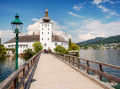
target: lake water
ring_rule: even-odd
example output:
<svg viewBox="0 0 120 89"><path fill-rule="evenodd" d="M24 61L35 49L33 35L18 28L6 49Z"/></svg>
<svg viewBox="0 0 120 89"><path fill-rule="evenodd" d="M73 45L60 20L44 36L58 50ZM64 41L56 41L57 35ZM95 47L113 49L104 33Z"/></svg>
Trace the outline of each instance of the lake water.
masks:
<svg viewBox="0 0 120 89"><path fill-rule="evenodd" d="M80 50L79 54L80 56L80 58L82 58L90 60L102 62L108 64L117 65L115 66L120 66L120 50ZM103 66L103 70L109 74L111 74L115 76L120 78L120 70L115 69ZM90 64L90 66L95 68L98 69L99 69L99 66L94 64ZM120 89L120 85L119 83L116 87L115 85L115 89ZM85 64L85 62L81 62L84 64ZM103 77L104 81L107 81L104 79Z"/></svg>
<svg viewBox="0 0 120 89"><path fill-rule="evenodd" d="M0 82L1 82L9 76L15 69L15 58L11 57L8 57L4 58L0 58ZM27 59L22 58L18 58L18 65L19 67L24 64L27 60Z"/></svg>

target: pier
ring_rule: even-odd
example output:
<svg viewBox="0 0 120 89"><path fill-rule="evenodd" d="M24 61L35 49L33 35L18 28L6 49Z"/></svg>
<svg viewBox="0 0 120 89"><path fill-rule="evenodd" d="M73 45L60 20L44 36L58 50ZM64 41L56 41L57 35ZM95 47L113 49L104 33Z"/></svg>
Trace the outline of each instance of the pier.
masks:
<svg viewBox="0 0 120 89"><path fill-rule="evenodd" d="M120 70L120 67L118 66L102 63L84 59L81 59L81 58L69 55L52 53L50 54L42 54L39 52L26 63L22 66L16 71L14 72L6 79L1 83L0 84L0 89L7 89L5 88L12 89L115 89L109 85L111 84L107 84L103 82L102 81L102 77L104 77L108 79L110 83L120 83L120 78L114 76L106 73L103 69L102 66L105 66L113 68ZM89 63L93 63L98 64L99 68L99 70L91 67ZM82 64L81 61L82 60L86 62L86 64ZM90 75L90 71L91 71L95 74L94 75ZM96 76L98 77L95 77Z"/></svg>

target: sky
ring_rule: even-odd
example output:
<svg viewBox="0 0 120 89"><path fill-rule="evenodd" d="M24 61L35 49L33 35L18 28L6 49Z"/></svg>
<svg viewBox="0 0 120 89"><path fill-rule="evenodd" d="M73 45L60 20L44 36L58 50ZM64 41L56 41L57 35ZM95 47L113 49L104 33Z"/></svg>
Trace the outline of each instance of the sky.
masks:
<svg viewBox="0 0 120 89"><path fill-rule="evenodd" d="M97 37L107 37L111 36L120 35L120 0L0 0L0 36L2 40L2 44L7 41L14 37L15 37L15 35L12 30L11 22L15 19L15 14L18 13L20 17L19 18L23 23L22 33L20 34L25 35L30 35L34 33L32 32L38 33L40 28L39 25L39 24L42 20L45 14L45 10L47 7L48 11L48 15L51 19L51 21L54 25L53 26L53 33L64 37L65 32L72 40L72 42L80 42Z"/></svg>

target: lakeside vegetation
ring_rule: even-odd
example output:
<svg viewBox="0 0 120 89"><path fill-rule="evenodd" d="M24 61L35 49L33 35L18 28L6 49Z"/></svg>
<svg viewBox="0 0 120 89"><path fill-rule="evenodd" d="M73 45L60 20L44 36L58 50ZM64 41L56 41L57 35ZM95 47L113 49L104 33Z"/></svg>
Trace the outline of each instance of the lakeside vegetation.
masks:
<svg viewBox="0 0 120 89"><path fill-rule="evenodd" d="M65 54L76 53L76 56L79 56L79 53L75 52L78 51L79 52L80 47L76 44L71 42L71 39L69 39L69 47L67 51L63 46L59 45L57 45L55 49L54 47L54 51L57 53L61 53Z"/></svg>
<svg viewBox="0 0 120 89"><path fill-rule="evenodd" d="M106 38L98 37L94 39L89 40L77 43L80 47L80 49L120 49L120 35L116 35L118 36L113 36Z"/></svg>
<svg viewBox="0 0 120 89"><path fill-rule="evenodd" d="M30 58L43 49L43 47L41 43L40 42L36 42L33 44L33 48L34 50L27 48L29 49L24 50L23 55L24 58Z"/></svg>
<svg viewBox="0 0 120 89"><path fill-rule="evenodd" d="M0 44L0 57L4 56L5 53L6 55L7 50L4 46Z"/></svg>

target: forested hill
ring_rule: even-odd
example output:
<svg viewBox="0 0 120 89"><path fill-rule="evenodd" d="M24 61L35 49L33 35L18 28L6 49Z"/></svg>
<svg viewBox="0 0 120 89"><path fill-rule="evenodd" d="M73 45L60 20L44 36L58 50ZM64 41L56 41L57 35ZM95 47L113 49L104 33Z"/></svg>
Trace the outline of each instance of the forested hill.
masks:
<svg viewBox="0 0 120 89"><path fill-rule="evenodd" d="M97 38L85 41L77 43L78 44L105 44L116 43L120 43L120 35L116 35L118 36L113 36L106 38L101 37L97 37Z"/></svg>

